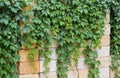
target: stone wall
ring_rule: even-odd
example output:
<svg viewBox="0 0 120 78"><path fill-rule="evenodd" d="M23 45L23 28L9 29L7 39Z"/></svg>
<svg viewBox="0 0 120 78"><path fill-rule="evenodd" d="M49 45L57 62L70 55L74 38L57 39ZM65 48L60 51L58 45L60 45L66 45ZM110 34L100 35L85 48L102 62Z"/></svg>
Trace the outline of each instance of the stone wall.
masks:
<svg viewBox="0 0 120 78"><path fill-rule="evenodd" d="M44 71L44 65L43 67L44 58L40 58L38 53L37 55L36 53L36 56L34 60L34 62L33 62L28 59L28 55L30 51L31 50L29 50L24 47L22 47L20 51L19 52L19 53L21 57L19 65L19 78L46 78L44 77L48 76L48 78L58 78L56 72L56 63L57 59L56 50L57 44L53 44L50 48L52 51L53 49L53 54L51 55L51 59L52 59L49 65L50 67L50 72L45 75L42 74L42 71ZM102 48L100 49L97 48L96 50L98 53L98 61L99 59L101 63L100 70L100 78L112 78L114 77L110 77L110 67L109 69L110 63L110 23L109 25L110 18L110 14L108 11L106 14L105 25L104 31L105 29L104 35L101 40L101 44ZM68 76L68 78L89 78L87 77L88 71L88 66L84 63L84 59L85 59L83 55L82 54L79 58L77 68L77 70L73 68L74 69L69 68L69 70L67 74ZM34 66L31 65L33 64Z"/></svg>

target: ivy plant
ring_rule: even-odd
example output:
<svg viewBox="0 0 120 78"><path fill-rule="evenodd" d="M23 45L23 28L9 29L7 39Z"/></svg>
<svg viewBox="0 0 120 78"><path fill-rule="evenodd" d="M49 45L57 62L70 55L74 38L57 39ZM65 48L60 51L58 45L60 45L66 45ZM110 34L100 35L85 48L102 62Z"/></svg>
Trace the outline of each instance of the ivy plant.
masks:
<svg viewBox="0 0 120 78"><path fill-rule="evenodd" d="M57 73L59 78L67 78L67 72L71 63L72 60L74 60L76 64L81 53L83 53L85 57L85 62L89 67L89 71L88 78L99 78L99 70L100 62L101 61L97 60L98 55L94 48L96 48L100 46L100 40L103 35L104 29L103 31L104 26L105 8L108 4L110 0L33 0L32 2L16 0L10 0L6 1L0 1L0 32L0 57L1 55L0 62L0 73L0 77L3 78L18 78L17 72L17 68L16 64L19 60L19 56L17 52L20 48L21 45L25 45L29 49L33 48L33 45L37 46L30 52L29 58L33 59L36 52L40 51L40 56L45 58L44 65L44 67L47 69L42 73L46 74L50 69L48 65L51 59L50 56L52 53L51 49L50 51L50 47L56 40L58 44L57 47L56 52L58 56L57 63ZM23 9L26 5L30 6L30 10ZM84 48L82 52L80 52L80 48ZM22 22L23 24L20 23Z"/></svg>
<svg viewBox="0 0 120 78"><path fill-rule="evenodd" d="M87 1L81 0L36 0L35 2L36 4L32 9L30 13L32 14L30 20L31 18L32 22L28 23L27 22L23 28L23 36L26 41L26 46L30 47L31 49L33 44L37 45L36 50L39 50L40 54L40 56L45 58L44 67L45 65L46 70L42 73L46 74L49 70L48 64L49 64L51 58L50 57L50 56L52 53L49 48L54 41L57 41L58 45L57 46L56 52L58 56L57 63L57 73L59 78L67 78L67 72L72 60L74 60L76 63L81 53L83 53L85 57L85 63L88 64L89 68L89 72L88 77L91 78L98 78L99 76L99 71L100 61L98 60L96 60L98 56L97 52L95 50L99 45L100 47L100 40L103 35L104 29L103 31L104 26L105 8L109 4L106 4L110 2L107 0L108 1L101 0L103 1L95 0L85 0ZM83 52L80 52L80 48L84 48Z"/></svg>
<svg viewBox="0 0 120 78"><path fill-rule="evenodd" d="M120 20L120 1L118 0L113 0L111 3L111 16L110 14L111 18L111 32L112 30L111 35L111 44L110 51L112 52L110 52L112 56L111 65L112 72L113 70L115 73L115 74L114 78L119 78L120 76L120 69L119 71L120 64L119 59L120 61L120 49L119 51L120 45L120 22L119 24Z"/></svg>
<svg viewBox="0 0 120 78"><path fill-rule="evenodd" d="M26 6L26 2L25 1L13 0L0 0L0 78L18 78L18 72L17 65L16 65L19 59L19 56L17 52L20 48L21 42L20 29L19 20L23 20L23 22L25 18L22 12L23 7Z"/></svg>

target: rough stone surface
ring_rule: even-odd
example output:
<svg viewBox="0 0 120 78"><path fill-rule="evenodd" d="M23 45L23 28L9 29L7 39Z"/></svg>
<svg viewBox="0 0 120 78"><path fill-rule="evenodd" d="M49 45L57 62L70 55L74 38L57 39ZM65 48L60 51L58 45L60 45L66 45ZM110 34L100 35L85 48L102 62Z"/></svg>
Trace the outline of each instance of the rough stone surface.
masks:
<svg viewBox="0 0 120 78"><path fill-rule="evenodd" d="M19 52L20 58L20 62L27 62L32 60L28 59L28 56L31 51L32 50L20 50ZM35 61L39 60L38 59L38 52L36 52L34 60Z"/></svg>
<svg viewBox="0 0 120 78"><path fill-rule="evenodd" d="M40 66L38 61L34 62L23 62L19 64L19 74L35 74L39 73L40 68L38 67ZM33 65L32 66L32 64L33 64Z"/></svg>
<svg viewBox="0 0 120 78"><path fill-rule="evenodd" d="M111 70L110 71L110 78L114 78L115 74L115 72Z"/></svg>
<svg viewBox="0 0 120 78"><path fill-rule="evenodd" d="M109 67L105 68L100 68L100 75L99 73L100 78L109 78ZM79 70L79 78L88 78L88 72L89 74L88 69L81 69L83 70Z"/></svg>
<svg viewBox="0 0 120 78"><path fill-rule="evenodd" d="M110 46L104 46L100 49L97 48L96 50L98 53L98 57L103 57L111 55L110 54Z"/></svg>
<svg viewBox="0 0 120 78"><path fill-rule="evenodd" d="M79 78L88 78L88 69L81 69L83 70L79 70Z"/></svg>
<svg viewBox="0 0 120 78"><path fill-rule="evenodd" d="M110 22L110 13L106 13L105 24L109 24Z"/></svg>
<svg viewBox="0 0 120 78"><path fill-rule="evenodd" d="M111 66L110 65L110 57L102 57L97 59L100 60L101 64L101 66L99 67L104 68Z"/></svg>
<svg viewBox="0 0 120 78"><path fill-rule="evenodd" d="M27 74L23 75L19 75L19 78L39 78L39 75L37 74Z"/></svg>
<svg viewBox="0 0 120 78"><path fill-rule="evenodd" d="M78 72L76 71L68 71L67 75L68 77L69 78L78 78Z"/></svg>
<svg viewBox="0 0 120 78"><path fill-rule="evenodd" d="M79 58L78 61L78 69L87 69L88 67L85 63L85 61L84 63L85 58Z"/></svg>
<svg viewBox="0 0 120 78"><path fill-rule="evenodd" d="M114 77L116 73L114 70L113 72L110 68L110 78L114 78ZM120 67L118 69L120 72ZM119 75L120 77L120 74Z"/></svg>
<svg viewBox="0 0 120 78"><path fill-rule="evenodd" d="M109 67L110 65L110 57L109 56L107 57L102 57L98 58L98 59L101 63L100 69L102 67ZM88 64L87 66L84 61L86 59L84 58L79 58L78 61L78 69L87 69L88 68Z"/></svg>
<svg viewBox="0 0 120 78"><path fill-rule="evenodd" d="M110 44L110 36L108 35L104 35L101 40L101 46L109 46Z"/></svg>
<svg viewBox="0 0 120 78"><path fill-rule="evenodd" d="M100 68L100 78L110 78L109 75L110 71L109 73L109 67L105 68Z"/></svg>
<svg viewBox="0 0 120 78"><path fill-rule="evenodd" d="M56 64L57 60L51 60L51 61L48 66L50 67L50 73L52 70L52 72L57 70ZM43 72L45 70L44 65L43 66L44 61L40 61L40 72Z"/></svg>

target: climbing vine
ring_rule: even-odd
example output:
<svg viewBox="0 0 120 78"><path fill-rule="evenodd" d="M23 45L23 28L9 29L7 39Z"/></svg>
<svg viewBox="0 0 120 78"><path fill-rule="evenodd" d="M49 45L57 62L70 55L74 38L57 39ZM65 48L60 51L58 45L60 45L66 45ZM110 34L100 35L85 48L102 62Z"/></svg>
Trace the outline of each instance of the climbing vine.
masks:
<svg viewBox="0 0 120 78"><path fill-rule="evenodd" d="M36 4L32 11L32 15L30 16L33 16L32 21L30 24L26 23L25 27L22 29L26 32L23 33L25 38L27 42L26 46L30 47L31 48L33 44L36 44L37 46L35 49L40 51L40 56L45 58L44 67L45 65L46 70L42 73L46 74L49 70L48 63L49 65L50 59L50 55L53 53L49 49L51 45L54 41L57 41L57 47L56 52L58 56L57 65L57 73L59 78L67 78L67 73L69 66L71 63L72 58L77 62L78 59L81 52L80 53L80 48L84 48L83 53L85 57L85 63L89 65L89 73L88 77L90 78L94 78L99 77L99 70L100 62L97 60L96 59L98 56L97 52L95 50L96 47L100 46L100 40L103 35L104 22L105 12L106 2L108 1L90 0L85 0L87 1L81 0L73 0L75 1L69 0L42 0L34 2L36 3Z"/></svg>
<svg viewBox="0 0 120 78"><path fill-rule="evenodd" d="M120 69L119 71L120 64L119 59L120 61L120 48L119 50L120 46L120 1L118 0L113 0L111 6L111 32L112 30L111 35L111 49L110 47L112 57L111 64L111 68L113 72L114 70L115 74L114 78L119 78L120 76Z"/></svg>
<svg viewBox="0 0 120 78"><path fill-rule="evenodd" d="M25 5L26 7L26 3L25 1L13 0L0 0L0 78L18 78L18 72L16 64L17 63L19 59L19 54L18 56L17 52L20 48L21 42L20 31L19 20L25 21L25 17L23 16L22 9Z"/></svg>
<svg viewBox="0 0 120 78"><path fill-rule="evenodd" d="M49 49L52 44L52 43L57 42L57 47L56 52L58 56L57 63L57 73L59 78L67 78L67 72L73 58L75 62L77 62L80 55L80 53L84 54L85 58L85 62L89 67L89 72L88 77L91 78L98 78L99 76L99 68L100 64L99 60L97 60L98 55L94 48L96 48L100 46L100 40L103 35L104 29L103 31L104 25L105 10L108 4L109 0L56 0L33 0L33 2L24 1L16 0L10 0L8 1L1 1L0 4L0 14L1 12L0 19L1 17L0 24L0 41L1 39L0 46L0 56L3 58L0 58L0 70L3 72L0 72L0 77L3 78L17 78L17 72L16 63L19 59L17 52L20 48L21 44L27 47L27 48L31 48L35 45L34 49L30 52L29 58L34 58L34 54L39 51L40 52L40 56L45 58L44 67L47 69L42 73L46 74L50 69L48 65L51 59L50 56L53 52ZM26 6L29 6L30 9L26 10L22 9ZM83 50L84 51L80 52L80 48L83 48Z"/></svg>
<svg viewBox="0 0 120 78"><path fill-rule="evenodd" d="M51 57L50 59L50 55L52 54L52 51L49 49L51 45L54 41L53 36L52 38L51 28L51 24L50 19L52 18L48 18L48 12L46 12L45 8L50 6L49 5L48 0L45 5L45 3L41 3L41 1L35 1L37 2L32 2L35 4L30 6L31 8L27 11L25 12L27 12L26 15L30 16L29 19L30 20L31 20L31 22L29 21L27 24L26 22L22 29L23 33L23 37L25 41L26 41L25 46L30 49L33 48L34 48L29 55L29 58L32 59L33 59L35 54L39 51L40 53L40 57L45 58L45 60L44 64L43 64L46 70L42 72L45 74L50 70L49 66L48 65L50 61ZM36 47L33 47L33 45L36 45Z"/></svg>

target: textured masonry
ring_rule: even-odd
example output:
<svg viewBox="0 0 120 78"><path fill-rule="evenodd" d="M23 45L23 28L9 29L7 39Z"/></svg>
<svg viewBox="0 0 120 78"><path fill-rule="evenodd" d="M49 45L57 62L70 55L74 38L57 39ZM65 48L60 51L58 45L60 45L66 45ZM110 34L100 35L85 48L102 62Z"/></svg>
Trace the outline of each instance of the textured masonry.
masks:
<svg viewBox="0 0 120 78"><path fill-rule="evenodd" d="M44 65L43 67L44 58L39 57L39 54L36 54L34 61L30 61L28 58L28 53L29 55L30 50L28 50L23 46L22 46L20 51L19 52L19 53L21 57L19 64L19 78L46 78L44 77L48 76L48 78L58 78L56 72L57 68L56 67L57 56L56 51L57 43L54 44L49 48L53 51L53 55L52 53L51 58L52 59L49 65L50 67L50 72L45 75L42 74L42 71L44 71ZM99 59L101 63L100 70L100 78L113 78L114 72L110 73L110 71L111 71L109 67L110 67L110 23L109 25L110 19L110 13L108 12L106 13L105 26L104 31L104 35L101 40L101 47L102 45L101 49L96 48L96 50L98 53L98 61ZM83 55L82 54L79 58L77 68L77 70L69 68L69 70L67 74L68 76L68 78L89 78L87 77L88 73L88 67L84 62L85 59ZM33 45L33 49L35 46L36 45ZM33 64L34 66L31 65ZM81 48L80 50L82 50Z"/></svg>
<svg viewBox="0 0 120 78"><path fill-rule="evenodd" d="M40 64L38 59L38 55L40 54L36 54L34 60L35 61L32 61L28 59L28 55L30 52L30 50L27 50L24 46L24 49L22 46L22 48L19 52L21 59L20 57L19 68L19 78L39 78L39 75L38 75L40 71L40 67L39 63Z"/></svg>

